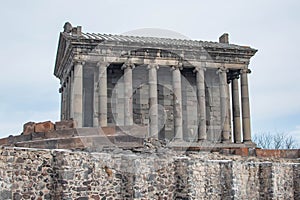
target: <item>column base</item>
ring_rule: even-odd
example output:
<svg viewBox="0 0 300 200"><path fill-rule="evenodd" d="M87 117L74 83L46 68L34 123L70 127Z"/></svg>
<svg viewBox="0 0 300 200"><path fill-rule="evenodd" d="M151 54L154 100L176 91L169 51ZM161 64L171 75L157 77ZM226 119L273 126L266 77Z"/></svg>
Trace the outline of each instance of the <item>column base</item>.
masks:
<svg viewBox="0 0 300 200"><path fill-rule="evenodd" d="M254 148L258 145L250 140L246 140L248 141L243 141L243 143L246 147L253 148Z"/></svg>
<svg viewBox="0 0 300 200"><path fill-rule="evenodd" d="M201 143L209 141L206 139L200 139L196 141L198 142L196 143Z"/></svg>
<svg viewBox="0 0 300 200"><path fill-rule="evenodd" d="M199 140L195 143L191 143L191 146L195 145L194 146L209 147L213 146L214 144L210 141L206 139L201 139L203 140Z"/></svg>
<svg viewBox="0 0 300 200"><path fill-rule="evenodd" d="M174 143L185 143L187 141L182 140L184 139L178 138L173 138L175 139L171 142Z"/></svg>
<svg viewBox="0 0 300 200"><path fill-rule="evenodd" d="M150 135L145 138L146 139L151 139L149 140L153 139L160 140L158 136L159 135Z"/></svg>
<svg viewBox="0 0 300 200"><path fill-rule="evenodd" d="M221 143L226 144L232 144L232 141L230 140L224 140L222 141L221 142Z"/></svg>

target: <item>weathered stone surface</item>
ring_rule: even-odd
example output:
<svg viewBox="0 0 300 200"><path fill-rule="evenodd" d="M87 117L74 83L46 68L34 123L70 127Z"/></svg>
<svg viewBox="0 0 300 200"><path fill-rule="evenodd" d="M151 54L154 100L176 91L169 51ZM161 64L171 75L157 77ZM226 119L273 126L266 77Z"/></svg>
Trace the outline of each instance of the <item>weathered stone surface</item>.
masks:
<svg viewBox="0 0 300 200"><path fill-rule="evenodd" d="M34 132L39 133L53 131L54 129L54 124L50 121L45 121L47 122L36 123L35 125Z"/></svg>
<svg viewBox="0 0 300 200"><path fill-rule="evenodd" d="M78 152L63 150L43 150L6 147L0 149L0 199L101 199L298 199L300 195L299 187L300 177L300 164L298 160L276 159L269 161L264 159L250 158L235 156L226 156L214 153L193 153L187 154L165 149L163 153L149 153L126 151L104 151L96 153ZM160 146L153 140L148 140L149 144Z"/></svg>
<svg viewBox="0 0 300 200"><path fill-rule="evenodd" d="M51 182L53 175L50 169L52 168L51 163L53 158L50 151L22 149L16 150L18 149L8 148L9 149L2 148L0 151L0 190L0 199L6 200L19 199L38 199L38 197L45 199L45 195L51 191L45 187L41 187L41 185L48 184L54 184ZM7 162L13 158L14 162Z"/></svg>
<svg viewBox="0 0 300 200"><path fill-rule="evenodd" d="M45 134L44 132L39 132L41 133L31 133L31 139L34 140L41 140L46 139Z"/></svg>
<svg viewBox="0 0 300 200"><path fill-rule="evenodd" d="M9 138L3 138L1 139L0 140L0 145L8 145L9 144L8 139Z"/></svg>
<svg viewBox="0 0 300 200"><path fill-rule="evenodd" d="M247 148L239 148L235 150L235 154L238 155L248 157L249 155L249 149Z"/></svg>
<svg viewBox="0 0 300 200"><path fill-rule="evenodd" d="M27 135L32 133L35 132L35 125L37 125L33 122L28 122L23 125L23 130L22 134Z"/></svg>
<svg viewBox="0 0 300 200"><path fill-rule="evenodd" d="M256 149L255 152L257 157L265 157L282 158L299 158L300 156L300 149L280 150L270 149Z"/></svg>
<svg viewBox="0 0 300 200"><path fill-rule="evenodd" d="M73 120L64 120L56 122L55 123L55 130L61 130L70 129L74 128L74 124Z"/></svg>
<svg viewBox="0 0 300 200"><path fill-rule="evenodd" d="M12 197L12 192L8 190L0 190L0 199L3 200L11 199Z"/></svg>
<svg viewBox="0 0 300 200"><path fill-rule="evenodd" d="M116 132L116 127L114 126L110 127L103 127L101 128L104 134L107 135L114 135Z"/></svg>

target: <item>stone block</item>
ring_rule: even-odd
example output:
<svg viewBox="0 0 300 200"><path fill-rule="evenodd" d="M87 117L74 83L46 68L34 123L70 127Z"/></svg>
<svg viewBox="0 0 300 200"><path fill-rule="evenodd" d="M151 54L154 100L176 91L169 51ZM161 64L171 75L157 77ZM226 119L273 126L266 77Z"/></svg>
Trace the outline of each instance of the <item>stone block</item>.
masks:
<svg viewBox="0 0 300 200"><path fill-rule="evenodd" d="M38 140L47 139L45 137L45 133L43 132L39 133L33 133L31 134L32 138L32 140Z"/></svg>
<svg viewBox="0 0 300 200"><path fill-rule="evenodd" d="M284 150L266 149L256 149L255 152L257 157L265 157L282 158L299 158L299 151L298 149Z"/></svg>
<svg viewBox="0 0 300 200"><path fill-rule="evenodd" d="M7 138L8 144L14 144L15 138L15 137L11 135Z"/></svg>
<svg viewBox="0 0 300 200"><path fill-rule="evenodd" d="M221 154L226 155L231 155L233 150L228 148L222 148L220 151Z"/></svg>
<svg viewBox="0 0 300 200"><path fill-rule="evenodd" d="M45 138L49 139L54 138L61 137L60 134L60 132L63 132L60 130L57 131L44 133L45 134Z"/></svg>
<svg viewBox="0 0 300 200"><path fill-rule="evenodd" d="M104 134L107 135L114 135L116 132L116 128L114 127L103 127L101 128Z"/></svg>
<svg viewBox="0 0 300 200"><path fill-rule="evenodd" d="M68 138L66 139L60 139L56 141L57 143L57 148L62 149L70 149L79 148L83 148L87 146L91 146L91 142L93 141L88 141L88 138Z"/></svg>
<svg viewBox="0 0 300 200"><path fill-rule="evenodd" d="M44 142L45 147L43 148L52 149L57 149L58 147L58 140L48 140ZM34 144L36 145L40 144L38 143L38 142ZM31 147L36 148L38 147L33 147L33 146Z"/></svg>
<svg viewBox="0 0 300 200"><path fill-rule="evenodd" d="M289 159L298 158L299 160L300 156L300 149L291 149L289 150L285 150L285 158L291 158Z"/></svg>
<svg viewBox="0 0 300 200"><path fill-rule="evenodd" d="M35 132L35 125L37 125L33 122L28 122L23 125L23 130L22 135L27 135L32 133Z"/></svg>
<svg viewBox="0 0 300 200"><path fill-rule="evenodd" d="M19 142L29 141L32 140L32 135L30 134L28 135L23 135L15 136L14 139L14 143Z"/></svg>
<svg viewBox="0 0 300 200"><path fill-rule="evenodd" d="M34 132L38 133L45 132L53 131L54 129L54 124L50 121L45 121L47 122L36 123L35 125Z"/></svg>
<svg viewBox="0 0 300 200"><path fill-rule="evenodd" d="M91 143L89 143L84 140L83 141L86 146L89 144L90 145L89 147L91 146L96 147L101 149L101 148L110 146L114 146L114 135L113 137L111 136L96 136L98 137L94 137L91 139L93 140L89 142Z"/></svg>
<svg viewBox="0 0 300 200"><path fill-rule="evenodd" d="M144 139L142 138L132 136L124 135L120 135L115 137L115 142L116 144L121 143L130 143L132 144L128 144L130 145L128 146L143 145L144 141Z"/></svg>
<svg viewBox="0 0 300 200"><path fill-rule="evenodd" d="M0 194L1 199L12 199L12 191L3 189L1 189Z"/></svg>
<svg viewBox="0 0 300 200"><path fill-rule="evenodd" d="M238 155L246 157L249 155L249 149L247 148L238 148L235 150L235 154Z"/></svg>
<svg viewBox="0 0 300 200"><path fill-rule="evenodd" d="M74 128L74 121L72 120L64 120L56 122L55 123L55 130L59 130L70 129Z"/></svg>
<svg viewBox="0 0 300 200"><path fill-rule="evenodd" d="M8 138L4 138L0 139L0 145L7 145L8 143Z"/></svg>
<svg viewBox="0 0 300 200"><path fill-rule="evenodd" d="M51 132L45 133L45 137L50 139L53 138L66 138L78 136L77 129L73 128L75 129L70 129L58 130Z"/></svg>
<svg viewBox="0 0 300 200"><path fill-rule="evenodd" d="M280 150L276 150L264 149L256 149L256 153L257 157L280 157L280 152L281 154Z"/></svg>

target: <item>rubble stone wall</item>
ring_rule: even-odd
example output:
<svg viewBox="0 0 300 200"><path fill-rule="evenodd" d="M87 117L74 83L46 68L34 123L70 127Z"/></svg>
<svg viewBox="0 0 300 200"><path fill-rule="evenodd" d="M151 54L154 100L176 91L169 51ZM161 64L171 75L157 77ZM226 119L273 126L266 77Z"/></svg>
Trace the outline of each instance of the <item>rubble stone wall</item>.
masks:
<svg viewBox="0 0 300 200"><path fill-rule="evenodd" d="M1 147L0 152L0 199L74 199L81 200L92 199L96 200L101 199L300 199L300 163L281 159L270 161L254 158L244 158L237 156L226 156L209 153L199 153L183 154L162 148L155 153L145 152L139 153L126 150L115 149L108 152L74 152L66 150L45 150L5 147Z"/></svg>

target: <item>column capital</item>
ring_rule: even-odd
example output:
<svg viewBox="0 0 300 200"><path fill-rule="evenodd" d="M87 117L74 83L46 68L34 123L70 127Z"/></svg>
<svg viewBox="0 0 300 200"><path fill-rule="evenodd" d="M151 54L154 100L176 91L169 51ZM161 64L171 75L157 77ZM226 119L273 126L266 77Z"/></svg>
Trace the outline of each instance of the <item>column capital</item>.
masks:
<svg viewBox="0 0 300 200"><path fill-rule="evenodd" d="M226 73L230 71L224 66L222 66L218 68L216 72L218 74L222 73Z"/></svg>
<svg viewBox="0 0 300 200"><path fill-rule="evenodd" d="M250 74L251 72L251 70L247 68L245 69L241 69L240 72L242 74L246 74L244 73Z"/></svg>
<svg viewBox="0 0 300 200"><path fill-rule="evenodd" d="M134 69L135 67L135 65L131 63L124 63L121 68L123 70L127 68L129 68Z"/></svg>
<svg viewBox="0 0 300 200"><path fill-rule="evenodd" d="M85 63L85 61L81 59L74 59L73 61L74 65L81 64L79 65L84 65Z"/></svg>
<svg viewBox="0 0 300 200"><path fill-rule="evenodd" d="M183 69L183 65L180 61L178 64L179 65L172 65L171 67L171 71L178 70L182 70Z"/></svg>
<svg viewBox="0 0 300 200"><path fill-rule="evenodd" d="M241 70L228 70L227 75L227 83L229 83L235 79L239 79L240 77Z"/></svg>
<svg viewBox="0 0 300 200"><path fill-rule="evenodd" d="M196 66L193 71L195 73L199 72L200 71L206 71L206 67L200 66Z"/></svg>
<svg viewBox="0 0 300 200"><path fill-rule="evenodd" d="M148 70L153 68L157 70L159 69L159 65L155 64L148 64L147 67Z"/></svg>
<svg viewBox="0 0 300 200"><path fill-rule="evenodd" d="M102 61L98 62L97 62L96 66L99 67L104 66L106 68L110 66L110 63L104 62L100 62Z"/></svg>

